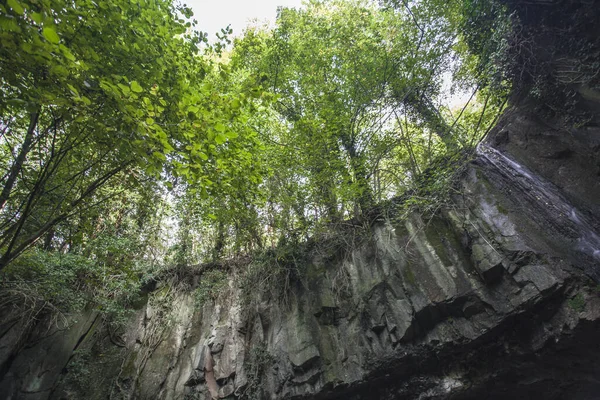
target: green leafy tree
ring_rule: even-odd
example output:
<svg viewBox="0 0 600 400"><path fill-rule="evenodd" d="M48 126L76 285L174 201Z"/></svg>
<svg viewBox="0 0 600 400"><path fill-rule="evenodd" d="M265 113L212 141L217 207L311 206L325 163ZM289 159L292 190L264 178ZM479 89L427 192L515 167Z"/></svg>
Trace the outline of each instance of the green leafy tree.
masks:
<svg viewBox="0 0 600 400"><path fill-rule="evenodd" d="M227 177L246 170L243 164L249 162L248 151L256 141L237 130L241 113L257 93L248 84L236 92L215 86L216 77L227 79L228 69L200 50L204 36L192 31L191 9L174 5L170 0L91 2L12 0L0 3L0 145L2 176L0 183L0 270L55 227L89 205L98 189L139 171L151 177L176 176L204 190L215 182L207 177L219 169L220 176Z"/></svg>
<svg viewBox="0 0 600 400"><path fill-rule="evenodd" d="M236 41L231 63L237 67L251 69L278 98L274 108L277 116L266 117L259 131L268 148L269 158L274 172L268 185L271 201L285 211L284 223L289 226L291 221L307 226L313 208L315 218L334 221L349 215L358 215L390 193L382 188L391 187L385 179L394 179L385 170L400 156L410 163L413 177L440 148L438 142L455 145L456 137L451 134L446 118L433 102L439 94L455 40L449 15L456 10L445 7L443 11L433 11L416 3L400 8L381 8L371 1L308 1L302 9L281 9L273 32L256 29L248 30L243 39ZM416 158L414 134L427 138L426 157Z"/></svg>

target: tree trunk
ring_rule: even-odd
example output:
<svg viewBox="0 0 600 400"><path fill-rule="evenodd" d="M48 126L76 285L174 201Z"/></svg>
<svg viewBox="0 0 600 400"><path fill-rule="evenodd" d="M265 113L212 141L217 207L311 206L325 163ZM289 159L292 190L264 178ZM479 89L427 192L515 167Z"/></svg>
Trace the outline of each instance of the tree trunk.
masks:
<svg viewBox="0 0 600 400"><path fill-rule="evenodd" d="M217 235L215 243L215 246L213 250L213 261L215 262L219 260L222 256L223 250L225 246L225 226L223 222L219 221L217 228Z"/></svg>
<svg viewBox="0 0 600 400"><path fill-rule="evenodd" d="M373 205L374 199L373 191L368 182L369 177L368 176L363 158L358 152L352 140L346 137L347 138L343 138L342 143L350 159L350 163L351 173L358 191L357 203L363 213Z"/></svg>
<svg viewBox="0 0 600 400"><path fill-rule="evenodd" d="M30 123L26 134L16 159L12 165L8 176L1 193L0 194L0 210L3 209L8 199L16 181L16 179L23 166L25 159L31 148L33 142L35 130L36 129L39 117L39 112L35 112L30 115Z"/></svg>

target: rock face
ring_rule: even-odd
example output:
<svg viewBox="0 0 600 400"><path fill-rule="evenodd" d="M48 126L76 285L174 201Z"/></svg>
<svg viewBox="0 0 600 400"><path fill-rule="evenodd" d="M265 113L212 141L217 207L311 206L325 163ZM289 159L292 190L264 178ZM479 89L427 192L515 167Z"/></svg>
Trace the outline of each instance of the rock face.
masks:
<svg viewBox="0 0 600 400"><path fill-rule="evenodd" d="M16 353L20 327L18 321L0 331L1 398L12 399L126 398L133 399L403 399L503 399L507 398L596 399L600 390L600 346L596 338L600 328L600 244L595 201L586 201L585 190L564 190L555 176L539 173L534 151L522 160L492 147L511 148L513 137L524 116L509 111L467 169L452 202L433 219L425 221L417 214L403 221L381 223L345 257L333 259L314 252L301 276L289 286L287 301L267 299L247 307L233 271L227 292L198 308L194 306L193 290L176 290L173 285L162 283L152 300L138 310L118 339L102 330L94 314L80 316L69 329L35 332L25 348ZM537 158L552 150L541 145ZM580 163L581 157L572 157L572 163ZM561 165L570 168L568 157ZM528 140L536 137L530 128Z"/></svg>

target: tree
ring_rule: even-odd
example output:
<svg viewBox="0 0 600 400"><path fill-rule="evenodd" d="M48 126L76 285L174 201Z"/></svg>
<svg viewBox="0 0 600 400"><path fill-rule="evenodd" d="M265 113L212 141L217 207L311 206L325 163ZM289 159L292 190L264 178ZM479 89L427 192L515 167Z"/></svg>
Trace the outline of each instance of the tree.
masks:
<svg viewBox="0 0 600 400"><path fill-rule="evenodd" d="M263 78L263 82L279 97L275 107L281 120L288 129L270 129L271 135L267 140L280 145L275 153L291 148L300 153L295 157L305 170L312 201L325 207L328 218L334 220L346 214L351 203L355 214L368 209L375 202L375 179L379 167L406 138L399 137L396 116L416 111L414 118L427 121L434 132L444 139L448 137L444 120L430 99L438 93L445 62L454 39L447 36L448 24L441 16L415 14L417 10L380 9L371 1L330 1L308 1L303 9L282 9L272 34L250 29L235 45L233 64L249 68Z"/></svg>
<svg viewBox="0 0 600 400"><path fill-rule="evenodd" d="M147 0L106 2L51 0L42 2L9 0L0 4L0 120L2 167L0 199L0 270L61 223L89 204L101 187L138 171L151 176L176 176L198 185L200 191L214 183L207 178L217 167L223 176L233 175L244 169L245 156L256 141L233 130L240 116L256 94L256 88L246 85L238 92L217 90L210 76L227 79L227 67L200 53L203 36L193 32L190 9L174 5L170 0Z"/></svg>
<svg viewBox="0 0 600 400"><path fill-rule="evenodd" d="M453 110L442 103L454 70L470 64L461 29L464 19L462 2L388 0L383 7L369 0L313 0L305 3L302 9L280 9L274 30L252 28L246 31L244 37L235 41L231 64L234 69L247 69L278 98L272 109L255 119L255 127L266 148L269 174L263 188L268 203L262 213L270 225L269 233L281 229L282 237L295 235L298 230L304 233L313 232L320 224L337 223L350 216L359 217L377 202L405 192L434 159L452 155L477 142L475 136L483 134L503 103L490 101L491 90L482 90L471 77L474 70L463 67L453 80L474 93L463 110Z"/></svg>

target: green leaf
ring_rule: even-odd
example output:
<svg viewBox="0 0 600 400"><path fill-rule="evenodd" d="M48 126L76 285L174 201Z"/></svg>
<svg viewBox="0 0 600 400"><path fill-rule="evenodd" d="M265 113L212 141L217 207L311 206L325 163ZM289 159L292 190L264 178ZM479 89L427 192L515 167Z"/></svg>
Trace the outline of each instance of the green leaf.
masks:
<svg viewBox="0 0 600 400"><path fill-rule="evenodd" d="M162 161L166 161L166 156L162 153L155 151L154 153L153 151L153 156L157 159Z"/></svg>
<svg viewBox="0 0 600 400"><path fill-rule="evenodd" d="M22 31L21 30L19 26L15 20L15 18L4 18L0 16L0 28L3 30L10 32L14 32L18 33Z"/></svg>
<svg viewBox="0 0 600 400"><path fill-rule="evenodd" d="M24 10L22 6L20 5L18 1L14 0L7 0L7 4L12 8L14 12L20 15L22 15L24 14Z"/></svg>
<svg viewBox="0 0 600 400"><path fill-rule="evenodd" d="M42 31L42 34L47 41L54 44L58 44L60 40L59 36L58 35L54 29L49 27L44 27Z"/></svg>
<svg viewBox="0 0 600 400"><path fill-rule="evenodd" d="M71 84L68 83L66 84L68 88L75 96L79 97L79 94L76 88L71 85Z"/></svg>
<svg viewBox="0 0 600 400"><path fill-rule="evenodd" d="M51 72L56 75L63 76L65 77L69 75L69 72L64 66L60 65L55 65L51 68Z"/></svg>
<svg viewBox="0 0 600 400"><path fill-rule="evenodd" d="M34 51L33 46L29 43L26 42L21 44L21 48L27 53L31 54L35 52Z"/></svg>
<svg viewBox="0 0 600 400"><path fill-rule="evenodd" d="M218 132L224 132L226 128L222 123L217 123L214 128Z"/></svg>
<svg viewBox="0 0 600 400"><path fill-rule="evenodd" d="M136 93L140 93L143 92L143 89L137 81L132 81L130 85L132 91Z"/></svg>
<svg viewBox="0 0 600 400"><path fill-rule="evenodd" d="M59 47L60 47L61 51L65 57L67 59L70 61L75 61L75 57L67 47L61 44Z"/></svg>
<svg viewBox="0 0 600 400"><path fill-rule="evenodd" d="M216 144L223 144L225 143L227 139L226 136L220 133L215 137Z"/></svg>
<svg viewBox="0 0 600 400"><path fill-rule="evenodd" d="M35 12L30 15L30 16L33 21L39 24L42 22L43 18L42 14Z"/></svg>
<svg viewBox="0 0 600 400"><path fill-rule="evenodd" d="M125 96L129 96L131 92L130 88L127 86L121 83L118 83L117 85L121 90Z"/></svg>

